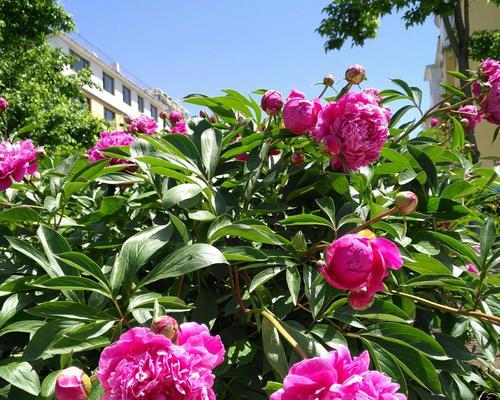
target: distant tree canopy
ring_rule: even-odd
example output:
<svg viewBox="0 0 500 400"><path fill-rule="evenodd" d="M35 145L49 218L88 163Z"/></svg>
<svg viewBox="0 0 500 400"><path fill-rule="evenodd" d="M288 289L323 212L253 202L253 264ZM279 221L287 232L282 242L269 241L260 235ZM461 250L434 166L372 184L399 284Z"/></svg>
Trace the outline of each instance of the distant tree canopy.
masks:
<svg viewBox="0 0 500 400"><path fill-rule="evenodd" d="M81 88L90 82L90 72L85 70L76 74L62 75L64 68L72 63L73 59L59 50L51 48L46 42L48 35L71 31L74 26L71 18L57 2L50 0L0 0L0 96L7 98L10 106L3 121L2 131L16 132L25 127L18 136L32 139L38 144L63 154L89 145L97 133L104 128L103 122L90 114Z"/></svg>
<svg viewBox="0 0 500 400"><path fill-rule="evenodd" d="M339 49L350 39L353 45L360 46L364 44L367 39L372 39L376 37L381 17L397 12L403 12L402 20L406 28L421 24L429 17L434 15L441 16L454 53L458 60L460 72L465 73L469 67L469 39L471 35L469 24L469 0L451 0L447 1L435 0L418 1L414 0L334 0L322 10L326 17L322 20L317 32L326 39L325 46L326 51ZM490 4L500 5L500 0L490 0ZM495 56L495 54L488 54L488 56ZM483 58L486 53L482 52Z"/></svg>

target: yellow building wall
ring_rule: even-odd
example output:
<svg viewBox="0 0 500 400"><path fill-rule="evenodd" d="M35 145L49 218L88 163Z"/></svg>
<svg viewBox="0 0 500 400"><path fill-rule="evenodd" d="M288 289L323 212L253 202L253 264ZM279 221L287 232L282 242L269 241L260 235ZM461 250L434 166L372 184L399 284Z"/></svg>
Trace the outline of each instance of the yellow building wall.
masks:
<svg viewBox="0 0 500 400"><path fill-rule="evenodd" d="M104 118L104 108L107 108L115 113L115 118L114 122L109 121L107 122L111 124L111 128L115 130L120 130L124 123L124 115L112 107L96 98L92 97L88 97L89 106L90 108L90 112L95 116L102 119Z"/></svg>

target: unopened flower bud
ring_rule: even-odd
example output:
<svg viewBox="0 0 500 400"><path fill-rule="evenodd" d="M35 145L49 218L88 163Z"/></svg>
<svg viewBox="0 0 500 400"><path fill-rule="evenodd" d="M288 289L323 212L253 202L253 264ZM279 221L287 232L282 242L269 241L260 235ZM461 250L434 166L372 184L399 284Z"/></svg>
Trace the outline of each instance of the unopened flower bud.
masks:
<svg viewBox="0 0 500 400"><path fill-rule="evenodd" d="M435 118L432 118L430 121L430 125L431 127L435 127L439 125L440 123L439 119Z"/></svg>
<svg viewBox="0 0 500 400"><path fill-rule="evenodd" d="M291 156L291 162L295 165L299 165L303 163L305 158L305 156L303 152L301 151L295 151Z"/></svg>
<svg viewBox="0 0 500 400"><path fill-rule="evenodd" d="M207 116L207 114L204 110L200 110L199 112L199 116L202 118L206 118Z"/></svg>
<svg viewBox="0 0 500 400"><path fill-rule="evenodd" d="M469 120L467 118L464 118L460 119L460 122L463 127L468 127L469 123Z"/></svg>
<svg viewBox="0 0 500 400"><path fill-rule="evenodd" d="M446 103L443 103L443 108L450 108L451 106L452 105L448 102L444 102Z"/></svg>
<svg viewBox="0 0 500 400"><path fill-rule="evenodd" d="M323 84L326 86L333 86L334 82L334 78L331 74L327 74L323 79Z"/></svg>
<svg viewBox="0 0 500 400"><path fill-rule="evenodd" d="M366 79L366 75L364 67L360 65L356 64L350 66L347 70L345 74L345 79L350 83L358 85L364 80Z"/></svg>
<svg viewBox="0 0 500 400"><path fill-rule="evenodd" d="M217 122L216 121L216 119L215 115L211 115L209 118L209 120L213 123Z"/></svg>
<svg viewBox="0 0 500 400"><path fill-rule="evenodd" d="M157 318L154 320L151 326L151 330L155 333L165 336L173 342L177 342L177 336L179 328L177 321L173 318L169 316L165 315Z"/></svg>
<svg viewBox="0 0 500 400"><path fill-rule="evenodd" d="M89 377L80 369L76 367L71 367L62 371L58 376L56 380L55 391L55 396L57 400L86 400L91 390L91 382Z"/></svg>
<svg viewBox="0 0 500 400"><path fill-rule="evenodd" d="M180 121L183 120L184 116L181 112L176 110L172 110L169 114L168 117L169 121L173 124L175 124Z"/></svg>
<svg viewBox="0 0 500 400"><path fill-rule="evenodd" d="M278 113L282 108L284 103L281 93L275 90L270 90L265 93L262 98L261 103L262 108L266 113L270 115L274 115Z"/></svg>
<svg viewBox="0 0 500 400"><path fill-rule="evenodd" d="M162 111L164 110L160 111L159 116L160 118L165 120L166 119L168 118L168 113L167 115L166 111Z"/></svg>
<svg viewBox="0 0 500 400"><path fill-rule="evenodd" d="M414 212L417 208L418 202L418 198L415 193L408 191L399 192L396 196L394 203L398 210L403 214Z"/></svg>
<svg viewBox="0 0 500 400"><path fill-rule="evenodd" d="M8 101L5 98L1 97L0 98L0 112L2 112L2 113L6 111L9 105Z"/></svg>

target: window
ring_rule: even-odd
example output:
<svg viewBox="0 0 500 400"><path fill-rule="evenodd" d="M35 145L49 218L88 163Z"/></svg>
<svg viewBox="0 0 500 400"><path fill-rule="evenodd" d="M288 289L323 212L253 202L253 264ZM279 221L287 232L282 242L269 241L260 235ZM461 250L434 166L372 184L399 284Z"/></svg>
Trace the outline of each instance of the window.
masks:
<svg viewBox="0 0 500 400"><path fill-rule="evenodd" d="M108 91L109 93L114 94L114 79L110 76L104 72L103 73L103 86L104 90Z"/></svg>
<svg viewBox="0 0 500 400"><path fill-rule="evenodd" d="M153 119L157 120L158 118L158 110L155 106L151 105L150 108L151 115Z"/></svg>
<svg viewBox="0 0 500 400"><path fill-rule="evenodd" d="M138 109L140 112L144 112L144 99L142 97L138 96L137 99L138 105Z"/></svg>
<svg viewBox="0 0 500 400"><path fill-rule="evenodd" d="M71 68L76 72L80 71L85 68L89 67L89 62L85 59L77 54L77 53L70 49L70 55L75 58L77 59L73 64Z"/></svg>
<svg viewBox="0 0 500 400"><path fill-rule="evenodd" d="M131 105L131 93L130 89L125 86L122 86L123 100L123 102L129 105Z"/></svg>
<svg viewBox="0 0 500 400"><path fill-rule="evenodd" d="M115 119L115 113L112 111L106 108L104 108L104 119L108 121L114 121Z"/></svg>

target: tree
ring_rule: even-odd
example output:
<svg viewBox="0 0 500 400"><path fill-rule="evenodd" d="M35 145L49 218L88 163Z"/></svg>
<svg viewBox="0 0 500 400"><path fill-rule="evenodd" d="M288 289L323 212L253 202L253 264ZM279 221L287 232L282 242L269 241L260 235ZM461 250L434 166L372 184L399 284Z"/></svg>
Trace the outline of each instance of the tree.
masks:
<svg viewBox="0 0 500 400"><path fill-rule="evenodd" d="M19 136L28 137L52 151L67 153L77 148L87 147L92 141L97 132L104 128L104 122L90 114L81 88L86 84L90 84L90 73L86 70L73 74L62 74L63 70L74 61L71 57L49 46L46 42L47 36L61 31L68 32L74 27L72 20L57 2L44 0L0 0L0 50L2 54L0 61L0 96L7 98L10 106L6 113L2 128L3 132L18 132Z"/></svg>

